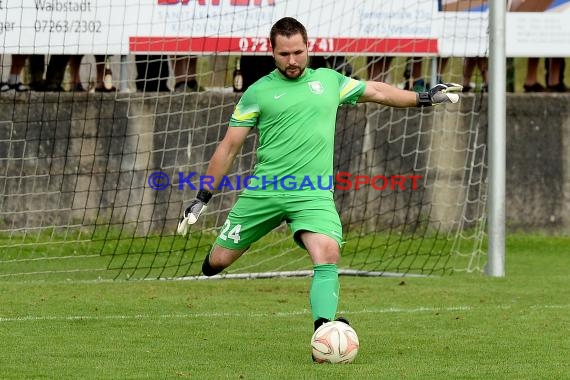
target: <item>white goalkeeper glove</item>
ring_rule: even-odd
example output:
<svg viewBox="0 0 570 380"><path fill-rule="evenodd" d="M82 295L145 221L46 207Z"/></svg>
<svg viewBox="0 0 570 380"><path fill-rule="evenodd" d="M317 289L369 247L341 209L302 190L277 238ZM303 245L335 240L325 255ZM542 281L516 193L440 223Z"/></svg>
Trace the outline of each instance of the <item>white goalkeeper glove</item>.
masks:
<svg viewBox="0 0 570 380"><path fill-rule="evenodd" d="M459 100L459 94L457 94L463 90L463 86L453 83L443 83L435 86L428 91L424 92L418 93L417 98L417 106L419 107L436 105L444 103L457 103Z"/></svg>
<svg viewBox="0 0 570 380"><path fill-rule="evenodd" d="M207 210L207 204L212 197L212 193L206 190L200 190L197 194L196 198L187 206L181 219L178 224L177 233L183 236L187 234L190 226L196 222L201 214Z"/></svg>

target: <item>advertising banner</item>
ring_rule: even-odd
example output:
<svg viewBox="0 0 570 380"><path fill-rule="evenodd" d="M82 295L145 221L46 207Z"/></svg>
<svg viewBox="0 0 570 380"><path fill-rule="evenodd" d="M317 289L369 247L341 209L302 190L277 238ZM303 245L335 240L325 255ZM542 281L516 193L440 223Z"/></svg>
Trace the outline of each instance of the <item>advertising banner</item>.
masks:
<svg viewBox="0 0 570 380"><path fill-rule="evenodd" d="M471 0L206 0L0 0L0 37L3 42L2 54L93 54L188 53L200 55L217 54L270 54L270 45L268 36L271 25L281 17L292 16L304 23L309 33L309 48L313 54L326 55L481 56L488 54L488 1ZM507 54L511 56L570 56L570 0L509 0L508 5L510 11L507 15Z"/></svg>

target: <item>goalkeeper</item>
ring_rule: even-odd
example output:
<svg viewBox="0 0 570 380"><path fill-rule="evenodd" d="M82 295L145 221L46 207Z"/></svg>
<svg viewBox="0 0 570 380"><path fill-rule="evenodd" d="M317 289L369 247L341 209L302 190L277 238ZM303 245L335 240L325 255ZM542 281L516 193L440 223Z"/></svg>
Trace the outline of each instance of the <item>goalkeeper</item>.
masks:
<svg viewBox="0 0 570 380"><path fill-rule="evenodd" d="M207 276L218 274L233 263L254 243L283 222L287 223L297 244L308 252L314 269L309 295L311 309L315 329L325 322L335 318L338 304L339 286L337 265L342 241L342 228L331 190L308 186L290 190L283 189L278 182L268 183L266 179L289 177L298 180L309 177L313 185L323 178L332 178L336 113L339 105L361 102L372 102L395 107L419 107L458 102L462 86L454 84L440 84L424 94L402 90L380 82L355 80L330 69L322 68L315 70L308 68L309 61L306 28L295 19L285 16L271 27L270 39L276 70L257 81L247 89L236 106L225 135L212 156L206 174L215 178L212 187L216 188L231 168L234 160L251 129L257 127L259 134L259 144L253 180L241 194L222 227L211 251L204 259L202 273ZM185 210L177 232L184 235L206 209L212 194L208 189L200 189L196 197Z"/></svg>

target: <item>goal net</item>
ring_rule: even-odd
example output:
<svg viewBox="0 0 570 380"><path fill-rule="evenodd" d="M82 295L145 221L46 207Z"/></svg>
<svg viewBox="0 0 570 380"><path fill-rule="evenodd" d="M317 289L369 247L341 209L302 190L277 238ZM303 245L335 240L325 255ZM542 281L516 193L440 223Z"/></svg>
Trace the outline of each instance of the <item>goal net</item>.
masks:
<svg viewBox="0 0 570 380"><path fill-rule="evenodd" d="M181 213L193 197L218 142L223 138L231 114L245 86L272 69L268 36L271 25L282 16L294 16L307 26L312 67L329 67L354 78L379 80L420 92L440 81L466 83L472 88L457 105L419 109L397 109L370 104L338 108L334 166L336 183L335 200L342 221L345 242L339 267L344 275L440 275L458 271L481 272L485 264L486 134L485 60L473 60L474 73L464 81L465 58L487 55L487 11L484 1L372 0L158 0L42 1L0 2L0 24L3 41L2 80L6 85L0 97L0 280L199 278L202 264L256 161L257 134L251 132L229 175L230 183L212 198L207 211L185 237L174 234ZM307 253L296 246L285 224L252 246L223 276L252 277L309 275L312 267Z"/></svg>

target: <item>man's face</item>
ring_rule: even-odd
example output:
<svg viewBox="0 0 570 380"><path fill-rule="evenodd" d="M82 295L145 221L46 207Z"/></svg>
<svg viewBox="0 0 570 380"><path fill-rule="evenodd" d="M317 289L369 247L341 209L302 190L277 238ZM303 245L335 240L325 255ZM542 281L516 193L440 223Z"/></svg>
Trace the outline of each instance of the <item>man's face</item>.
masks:
<svg viewBox="0 0 570 380"><path fill-rule="evenodd" d="M275 46L273 46L273 54L276 66L281 73L288 78L293 79L300 77L307 66L308 60L308 53L307 46L303 41L302 34L296 34L288 38L282 35L277 35L275 39Z"/></svg>

